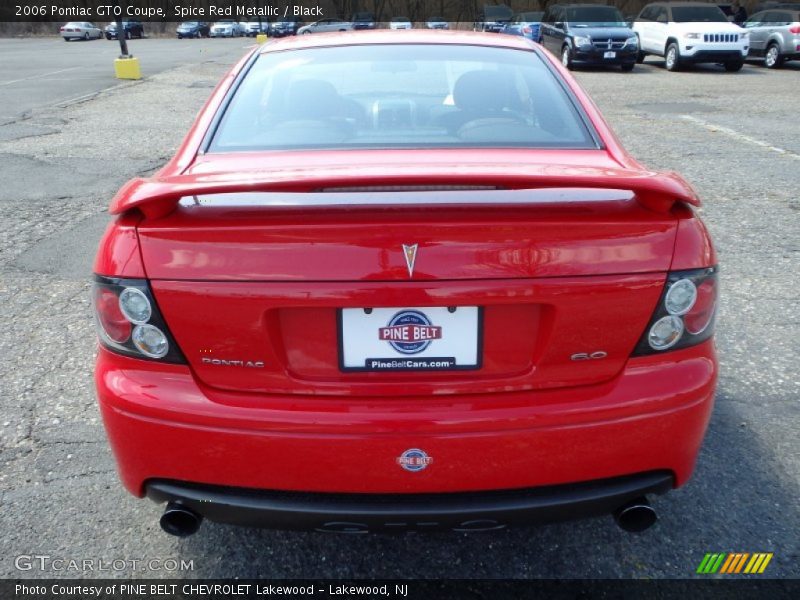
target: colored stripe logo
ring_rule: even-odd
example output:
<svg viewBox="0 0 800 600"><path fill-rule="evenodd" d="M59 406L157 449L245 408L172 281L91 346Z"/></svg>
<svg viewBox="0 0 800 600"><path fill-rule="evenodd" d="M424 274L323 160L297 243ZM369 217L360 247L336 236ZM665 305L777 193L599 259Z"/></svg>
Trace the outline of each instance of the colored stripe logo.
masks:
<svg viewBox="0 0 800 600"><path fill-rule="evenodd" d="M760 574L764 572L773 556L773 553L706 553L700 564L697 568L696 573L701 574Z"/></svg>

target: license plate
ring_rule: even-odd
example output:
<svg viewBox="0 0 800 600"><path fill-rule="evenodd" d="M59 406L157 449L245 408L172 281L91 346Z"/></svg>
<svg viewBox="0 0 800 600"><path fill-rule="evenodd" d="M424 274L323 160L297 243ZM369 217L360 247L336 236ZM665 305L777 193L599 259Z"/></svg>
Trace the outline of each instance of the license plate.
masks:
<svg viewBox="0 0 800 600"><path fill-rule="evenodd" d="M481 360L481 309L474 306L460 307L415 307L401 308L343 309L339 310L339 354L340 368L345 371L433 371L479 369Z"/></svg>
<svg viewBox="0 0 800 600"><path fill-rule="evenodd" d="M608 51L604 53L604 58L609 59L617 58L616 57L616 52L612 51Z"/></svg>

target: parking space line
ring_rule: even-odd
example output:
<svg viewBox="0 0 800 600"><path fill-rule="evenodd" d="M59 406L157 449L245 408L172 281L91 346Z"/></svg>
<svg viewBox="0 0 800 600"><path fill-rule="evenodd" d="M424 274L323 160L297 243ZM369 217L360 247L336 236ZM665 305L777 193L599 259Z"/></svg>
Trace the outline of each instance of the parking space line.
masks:
<svg viewBox="0 0 800 600"><path fill-rule="evenodd" d="M66 68L41 74L9 81L4 82L0 82L0 86L10 85L12 84L30 80L42 78L52 75L78 69L81 67L70 67Z"/></svg>
<svg viewBox="0 0 800 600"><path fill-rule="evenodd" d="M796 160L800 160L800 155L792 151L784 149L732 129L709 122L695 116L685 114L679 116L683 119L692 122L710 131L719 132L735 139L749 143Z"/></svg>

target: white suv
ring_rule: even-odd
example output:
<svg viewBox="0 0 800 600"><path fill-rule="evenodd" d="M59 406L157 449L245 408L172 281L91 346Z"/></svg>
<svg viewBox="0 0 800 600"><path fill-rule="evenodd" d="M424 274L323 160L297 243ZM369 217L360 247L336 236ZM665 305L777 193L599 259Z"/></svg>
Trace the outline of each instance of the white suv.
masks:
<svg viewBox="0 0 800 600"><path fill-rule="evenodd" d="M721 9L715 4L696 2L665 2L646 5L632 26L639 39L639 63L648 54L664 56L667 70L676 71L683 65L695 63L722 63L727 71L740 71L749 50L749 35L746 30L730 22Z"/></svg>

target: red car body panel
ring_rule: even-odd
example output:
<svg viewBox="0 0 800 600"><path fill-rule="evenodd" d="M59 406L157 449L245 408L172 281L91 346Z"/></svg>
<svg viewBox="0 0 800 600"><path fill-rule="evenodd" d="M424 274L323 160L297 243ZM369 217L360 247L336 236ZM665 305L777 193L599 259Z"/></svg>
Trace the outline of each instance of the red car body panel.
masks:
<svg viewBox="0 0 800 600"><path fill-rule="evenodd" d="M673 471L676 485L682 485L690 476L711 413L716 376L716 359L711 342L670 355L631 359L617 379L597 385L550 391L446 397L428 396L390 398L380 397L338 399L276 395L259 397L258 405L252 405L252 394L225 393L202 386L185 365L152 365L101 350L97 363L96 380L101 409L125 486L134 494L142 496L146 480L160 478L259 489L331 492L409 493L523 488L662 469ZM409 447L422 447L435 459L429 468L416 474L399 470L394 459Z"/></svg>
<svg viewBox="0 0 800 600"><path fill-rule="evenodd" d="M220 82L173 159L152 178L131 180L112 200L110 211L118 217L103 236L94 271L103 277L144 279L187 364L137 359L100 348L95 380L101 410L125 487L141 497L152 480L166 480L261 490L372 494L452 492L530 488L667 470L678 487L690 477L713 406L717 363L712 340L676 350L639 357L634 351L659 304L670 271L714 267L717 261L708 233L691 208L700 202L692 187L676 174L647 171L624 151L588 96L565 69L535 45L515 36L416 32L368 32L288 38L253 51L270 52L345 44L443 43L500 46L538 53L568 85L603 143L597 150L462 149L298 151L203 153L203 142L249 55ZM475 370L436 372L342 372L339 363L338 311L343 308L482 306L482 364ZM408 198L431 186L498 187L511 196L552 194L552 201L527 204L455 202L429 206L329 206L305 210L296 206L183 206L181 198L227 194L333 194L336 189L401 186ZM415 473L400 468L396 459L409 448L424 448L434 462ZM556 198L604 189L605 201L559 203ZM419 256L412 278L400 247L417 243ZM261 368L240 368L211 363L210 359L259 363ZM575 357L596 352L601 360L576 361Z"/></svg>

